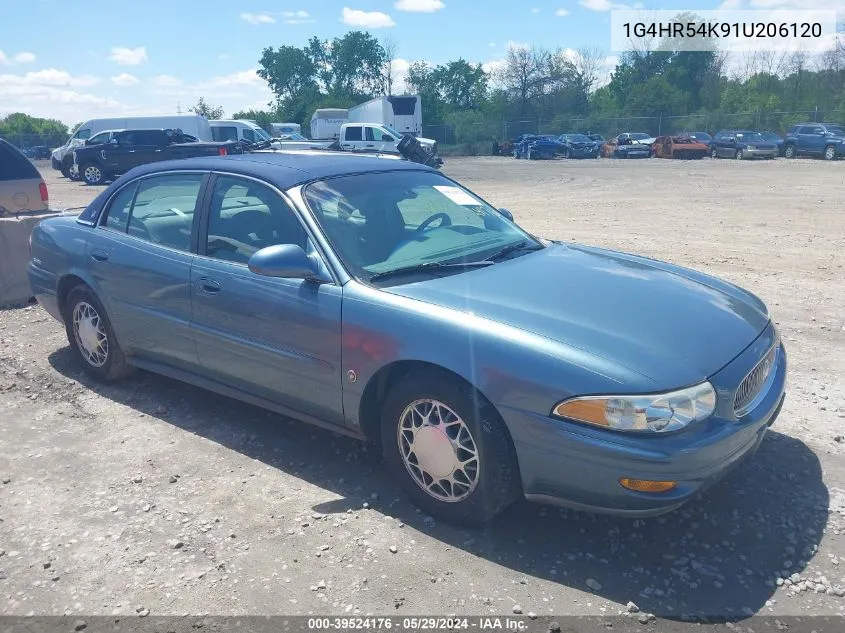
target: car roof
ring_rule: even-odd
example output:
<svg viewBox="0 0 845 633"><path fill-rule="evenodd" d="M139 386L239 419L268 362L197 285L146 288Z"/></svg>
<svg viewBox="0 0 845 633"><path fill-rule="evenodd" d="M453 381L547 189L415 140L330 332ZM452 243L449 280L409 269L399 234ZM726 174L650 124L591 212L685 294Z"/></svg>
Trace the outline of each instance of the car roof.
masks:
<svg viewBox="0 0 845 633"><path fill-rule="evenodd" d="M341 151L305 150L269 150L242 154L179 159L157 162L138 167L127 172L124 179L171 170L221 170L262 179L283 190L312 181L347 174L404 170L436 170L418 163L370 154L355 154Z"/></svg>

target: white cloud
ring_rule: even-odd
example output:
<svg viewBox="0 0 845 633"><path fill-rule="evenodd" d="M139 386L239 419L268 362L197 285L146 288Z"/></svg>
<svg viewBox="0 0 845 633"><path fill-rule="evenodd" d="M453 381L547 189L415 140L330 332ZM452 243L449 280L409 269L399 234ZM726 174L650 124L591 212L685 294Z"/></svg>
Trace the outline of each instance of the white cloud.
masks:
<svg viewBox="0 0 845 633"><path fill-rule="evenodd" d="M177 86L182 84L182 80L176 77L166 74L162 74L152 78L153 85L160 87Z"/></svg>
<svg viewBox="0 0 845 633"><path fill-rule="evenodd" d="M254 14L252 13L241 13L240 16L241 19L249 23L255 25L276 23L276 19L265 13Z"/></svg>
<svg viewBox="0 0 845 633"><path fill-rule="evenodd" d="M136 85L140 83L139 79L132 75L127 73L121 73L121 74L110 78L110 81L114 84L120 86L129 86Z"/></svg>
<svg viewBox="0 0 845 633"><path fill-rule="evenodd" d="M120 65L139 65L148 59L145 47L139 47L134 49L117 47L111 49L111 54L108 59Z"/></svg>
<svg viewBox="0 0 845 633"><path fill-rule="evenodd" d="M54 86L77 87L90 87L100 82L99 78L89 75L72 76L68 72L55 69L46 69L27 73L24 75L0 75L0 83L5 89L9 86Z"/></svg>
<svg viewBox="0 0 845 633"><path fill-rule="evenodd" d="M395 23L389 15L377 11L367 12L343 7L341 21L350 26L373 29L382 28L389 28L395 26Z"/></svg>
<svg viewBox="0 0 845 633"><path fill-rule="evenodd" d="M307 11L303 10L299 10L295 11L285 11L280 14L284 18L284 23L292 25L306 24L315 22Z"/></svg>
<svg viewBox="0 0 845 633"><path fill-rule="evenodd" d="M435 12L444 8L446 4L441 0L398 0L394 5L397 10L409 12L419 12L430 13Z"/></svg>
<svg viewBox="0 0 845 633"><path fill-rule="evenodd" d="M392 88L393 94L402 94L406 89L407 84L406 84L408 72L410 65L409 60L398 58L392 61L393 84Z"/></svg>
<svg viewBox="0 0 845 633"><path fill-rule="evenodd" d="M36 58L35 54L28 52L19 52L9 57L0 49L0 65L4 65L9 66L19 64L26 64L35 62Z"/></svg>
<svg viewBox="0 0 845 633"><path fill-rule="evenodd" d="M541 9L536 7L531 9L531 13L534 14L539 14L541 11Z"/></svg>
<svg viewBox="0 0 845 633"><path fill-rule="evenodd" d="M561 8L560 8L556 10L555 15L558 17L564 17L569 15L570 13L567 9Z"/></svg>
<svg viewBox="0 0 845 633"><path fill-rule="evenodd" d="M492 60L482 63L482 68L485 72L489 74L498 72L504 67L505 63L505 59L495 59L497 60Z"/></svg>
<svg viewBox="0 0 845 633"><path fill-rule="evenodd" d="M637 9L642 8L642 4L638 2L630 5L612 2L609 0L580 0L580 5L592 11L605 12L615 10Z"/></svg>

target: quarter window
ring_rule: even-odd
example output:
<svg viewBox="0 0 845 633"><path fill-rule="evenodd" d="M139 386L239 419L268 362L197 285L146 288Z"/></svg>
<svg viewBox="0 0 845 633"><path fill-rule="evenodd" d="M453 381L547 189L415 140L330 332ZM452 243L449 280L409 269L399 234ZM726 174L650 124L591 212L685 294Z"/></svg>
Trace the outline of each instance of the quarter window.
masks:
<svg viewBox="0 0 845 633"><path fill-rule="evenodd" d="M234 177L219 176L215 184L211 200L205 251L205 255L215 258L245 265L253 254L263 248L279 244L295 244L305 249L307 241L305 230L292 210L278 194L267 187L254 182Z"/></svg>
<svg viewBox="0 0 845 633"><path fill-rule="evenodd" d="M105 226L120 232L126 232L127 225L133 200L137 189L137 184L133 184L120 190L114 198L110 206L105 219Z"/></svg>

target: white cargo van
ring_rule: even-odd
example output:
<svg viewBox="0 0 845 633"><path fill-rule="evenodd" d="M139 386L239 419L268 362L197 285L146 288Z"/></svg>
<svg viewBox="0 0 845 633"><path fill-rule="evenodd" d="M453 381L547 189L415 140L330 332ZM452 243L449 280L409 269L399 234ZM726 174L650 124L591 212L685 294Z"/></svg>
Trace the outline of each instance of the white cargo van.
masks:
<svg viewBox="0 0 845 633"><path fill-rule="evenodd" d="M167 115L140 117L101 118L86 121L79 126L65 145L53 151L51 157L51 163L53 168L62 172L65 177L77 178L77 174L72 173L73 163L73 149L84 145L86 140L101 132L113 130L138 129L181 129L184 133L195 137L201 141L214 141L208 119L198 114L189 115Z"/></svg>
<svg viewBox="0 0 845 633"><path fill-rule="evenodd" d="M210 124L213 140L218 142L231 141L241 141L249 143L271 142L271 137L259 126L255 122L247 120L210 120Z"/></svg>

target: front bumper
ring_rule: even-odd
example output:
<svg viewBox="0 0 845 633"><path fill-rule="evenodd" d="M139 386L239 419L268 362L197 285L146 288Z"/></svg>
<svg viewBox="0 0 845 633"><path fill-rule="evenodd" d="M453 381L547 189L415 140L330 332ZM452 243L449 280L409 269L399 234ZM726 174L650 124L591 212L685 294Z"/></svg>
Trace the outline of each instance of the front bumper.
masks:
<svg viewBox="0 0 845 633"><path fill-rule="evenodd" d="M778 156L778 150L775 148L771 149L756 149L752 150L748 149L742 149L743 158L747 159L760 158L774 158Z"/></svg>
<svg viewBox="0 0 845 633"><path fill-rule="evenodd" d="M599 152L598 148L570 148L568 151L568 156L571 158L593 158L597 156Z"/></svg>
<svg viewBox="0 0 845 633"><path fill-rule="evenodd" d="M617 150L616 155L621 158L651 158L651 149L647 147L646 149L629 150L623 151Z"/></svg>
<svg viewBox="0 0 845 633"><path fill-rule="evenodd" d="M688 428L661 436L625 434L527 412L504 408L502 414L514 440L525 496L528 500L595 512L632 517L643 517L663 514L684 505L697 494L724 478L727 473L758 448L768 429L778 417L784 400L787 362L785 349L780 345L771 385L754 410L737 420L732 413L733 394L742 379L773 344L773 330L771 326L737 358L710 378L718 394L717 408L713 416ZM665 493L645 493L628 490L618 482L623 478L677 482L675 488Z"/></svg>

